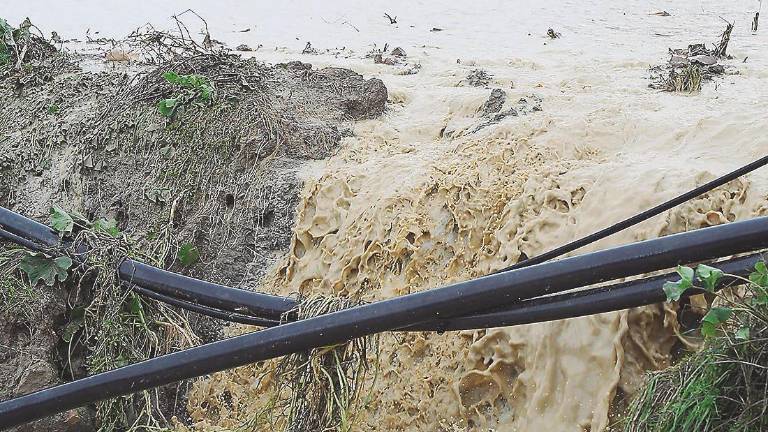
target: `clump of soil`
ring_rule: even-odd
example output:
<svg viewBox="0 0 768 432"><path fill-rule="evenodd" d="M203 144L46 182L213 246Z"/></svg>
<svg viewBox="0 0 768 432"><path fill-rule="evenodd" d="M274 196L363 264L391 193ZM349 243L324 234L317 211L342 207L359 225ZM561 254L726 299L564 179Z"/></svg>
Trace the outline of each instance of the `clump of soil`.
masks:
<svg viewBox="0 0 768 432"><path fill-rule="evenodd" d="M296 205L302 186L302 166L309 161L326 158L335 152L344 136L351 135L351 121L379 116L384 110L388 92L382 82L341 68L314 69L308 63L294 62L272 66L224 53L205 53L182 57L133 73L128 70L102 70L92 59L55 52L43 57L27 57L33 62L22 79L11 73L0 78L0 205L47 223L48 208L55 204L90 218L113 218L150 263L211 281L248 288L256 286L269 267L289 246ZM17 338L17 345L0 343L0 356L11 369L24 368L24 354L15 347L27 344L40 354L40 366L52 370L51 379L29 381L27 386L0 386L0 400L58 383L68 361L56 353L74 305L66 305L62 297L54 296L46 310L56 312L28 321L30 339ZM204 77L216 89L209 103L187 103L167 118L158 111L158 101L175 98L181 90L162 76L167 72ZM162 390L162 418L185 417L183 386ZM222 323L194 315L189 318L198 335L206 342L218 337ZM181 245L190 245L200 252L200 260L188 267L181 266L176 254ZM0 310L0 320L7 327L18 321L14 309ZM23 430L51 430L45 420Z"/></svg>
<svg viewBox="0 0 768 432"><path fill-rule="evenodd" d="M733 25L729 23L721 36L721 42L710 50L702 43L690 45L686 48L678 49L669 49L670 58L666 63L651 68L651 79L650 88L673 92L698 92L701 88L702 82L712 80L715 76L722 75L733 69L730 65L721 64L721 60L730 58L726 53Z"/></svg>

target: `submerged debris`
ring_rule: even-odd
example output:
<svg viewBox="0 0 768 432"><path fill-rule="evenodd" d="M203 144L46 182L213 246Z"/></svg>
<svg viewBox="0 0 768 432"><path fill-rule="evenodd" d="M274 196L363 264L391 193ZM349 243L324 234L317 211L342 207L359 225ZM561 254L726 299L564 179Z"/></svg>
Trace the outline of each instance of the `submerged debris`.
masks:
<svg viewBox="0 0 768 432"><path fill-rule="evenodd" d="M488 116L495 113L499 112L504 104L506 100L506 92L501 89L497 88L492 90L491 94L487 100L483 104L480 109L480 111L484 116Z"/></svg>
<svg viewBox="0 0 768 432"><path fill-rule="evenodd" d="M555 31L553 28L549 28L547 31L547 36L552 39L560 38L562 36L561 33Z"/></svg>
<svg viewBox="0 0 768 432"><path fill-rule="evenodd" d="M483 87L487 86L490 82L493 76L484 70L480 69L473 69L467 76L465 79L460 82L460 85L468 85L476 87Z"/></svg>

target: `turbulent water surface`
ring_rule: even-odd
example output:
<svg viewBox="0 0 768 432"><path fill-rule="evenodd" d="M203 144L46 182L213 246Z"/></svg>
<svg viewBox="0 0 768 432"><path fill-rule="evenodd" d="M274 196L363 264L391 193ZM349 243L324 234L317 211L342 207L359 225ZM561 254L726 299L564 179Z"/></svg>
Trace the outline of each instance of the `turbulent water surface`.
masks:
<svg viewBox="0 0 768 432"><path fill-rule="evenodd" d="M337 155L306 170L306 184L289 253L264 289L285 293L298 291L356 295L368 300L391 297L485 274L607 226L767 153L765 117L768 107L768 32L748 32L758 1L724 2L480 1L461 3L396 1L380 2L155 2L151 3L79 1L3 3L2 12L13 23L27 16L44 31L55 29L63 38L84 37L85 28L104 36L120 37L146 22L169 27L168 17L191 6L207 19L213 37L232 46L244 43L259 50L249 54L268 62L299 60L318 66L342 66L384 81L390 93L387 113L378 119L358 122ZM370 401L358 416L359 430L433 430L606 431L626 396L635 392L645 370L665 367L678 340L674 309L657 306L536 325L449 334L411 333L384 337L380 369ZM763 170L588 248L595 249L768 213L768 171ZM737 74L722 76L693 96L648 90L648 67L668 60L667 48L717 42L725 24L722 18L736 23L729 49ZM252 379L261 369L253 365L201 381L190 394L190 412L200 428L232 426L252 415L264 400ZM395 65L377 63L365 54L386 45L403 48L407 56ZM487 84L475 86L465 78L478 68L490 75ZM495 99L502 108L482 106L496 88L506 95ZM563 35L555 40L545 36L549 27ZM301 54L309 41L318 54ZM398 19L391 25L384 12ZM653 15L664 9L672 16Z"/></svg>

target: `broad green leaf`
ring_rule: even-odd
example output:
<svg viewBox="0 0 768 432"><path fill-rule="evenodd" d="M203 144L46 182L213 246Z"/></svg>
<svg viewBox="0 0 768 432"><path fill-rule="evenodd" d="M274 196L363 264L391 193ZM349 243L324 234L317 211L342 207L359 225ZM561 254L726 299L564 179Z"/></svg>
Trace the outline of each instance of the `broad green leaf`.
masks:
<svg viewBox="0 0 768 432"><path fill-rule="evenodd" d="M709 310L702 320L702 327L701 331L704 336L710 337L715 335L715 329L720 325L724 323L732 316L733 312L730 308L722 307L714 307Z"/></svg>
<svg viewBox="0 0 768 432"><path fill-rule="evenodd" d="M168 99L164 99L158 102L157 108L162 115L169 117L173 114L173 110L176 105L177 101L173 97Z"/></svg>
<svg viewBox="0 0 768 432"><path fill-rule="evenodd" d="M182 265L186 267L191 266L199 260L200 254L198 250L195 246L190 243L185 243L187 244L182 245L178 253L178 258Z"/></svg>
<svg viewBox="0 0 768 432"><path fill-rule="evenodd" d="M703 282L704 289L710 292L714 292L717 283L723 275L722 271L716 268L711 267L700 263L696 270L697 277Z"/></svg>
<svg viewBox="0 0 768 432"><path fill-rule="evenodd" d="M92 228L95 231L104 233L109 235L113 237L117 237L120 235L120 231L117 227L117 222L113 219L105 220L107 219L100 219L93 223Z"/></svg>
<svg viewBox="0 0 768 432"><path fill-rule="evenodd" d="M22 259L19 265L19 269L26 273L31 283L34 285L40 280L44 281L47 286L53 286L57 278L62 283L66 280L68 275L67 271L72 265L72 260L68 257L64 256L53 259L49 258L42 254L29 254Z"/></svg>
<svg viewBox="0 0 768 432"><path fill-rule="evenodd" d="M739 340L748 340L750 336L750 328L745 326L746 327L741 327L735 334L735 338Z"/></svg>
<svg viewBox="0 0 768 432"><path fill-rule="evenodd" d="M688 289L692 287L692 283L688 280L682 279L676 282L667 282L663 285L663 289L666 295L668 302L674 301L678 301L683 293Z"/></svg>
<svg viewBox="0 0 768 432"><path fill-rule="evenodd" d="M678 265L677 269L677 273L680 275L682 279L687 281L692 284L693 282L694 277L695 273L693 269L689 267L685 266Z"/></svg>
<svg viewBox="0 0 768 432"><path fill-rule="evenodd" d="M768 267L764 261L758 261L755 265L755 270L760 273L764 274L768 274Z"/></svg>
<svg viewBox="0 0 768 432"><path fill-rule="evenodd" d="M59 207L55 206L50 209L50 220L52 228L58 233L63 234L71 233L73 229L74 225L74 219L65 211Z"/></svg>

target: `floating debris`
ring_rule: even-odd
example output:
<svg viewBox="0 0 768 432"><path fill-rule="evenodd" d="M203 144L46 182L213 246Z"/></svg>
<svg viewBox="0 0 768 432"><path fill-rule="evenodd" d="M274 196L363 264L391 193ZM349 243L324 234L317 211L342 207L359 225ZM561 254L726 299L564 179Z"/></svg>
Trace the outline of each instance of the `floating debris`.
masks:
<svg viewBox="0 0 768 432"><path fill-rule="evenodd" d="M552 39L560 38L562 36L561 33L555 31L553 28L549 28L547 31L547 36Z"/></svg>

